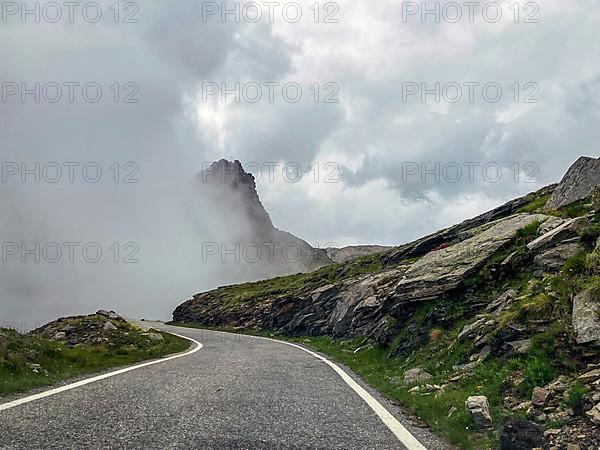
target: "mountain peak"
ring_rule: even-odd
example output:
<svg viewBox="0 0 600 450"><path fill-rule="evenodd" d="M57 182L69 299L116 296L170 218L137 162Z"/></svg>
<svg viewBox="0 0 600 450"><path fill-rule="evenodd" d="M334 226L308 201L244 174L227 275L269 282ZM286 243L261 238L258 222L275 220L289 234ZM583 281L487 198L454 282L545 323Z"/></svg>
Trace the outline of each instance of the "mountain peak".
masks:
<svg viewBox="0 0 600 450"><path fill-rule="evenodd" d="M274 228L269 215L262 204L258 195L254 176L244 170L239 160L230 161L226 159L221 159L211 164L206 170L198 174L197 178L202 184L209 186L219 201L223 201L230 200L235 208L240 208L245 212L253 227L259 232L268 229Z"/></svg>
<svg viewBox="0 0 600 450"><path fill-rule="evenodd" d="M244 240L239 244L250 244L266 247L263 253L265 257L263 261L268 268L268 276L281 275L316 269L332 262L325 250L314 248L305 241L287 232L277 229L273 224L269 215L260 200L256 187L255 177L250 173L246 172L239 160L230 161L226 159L221 159L209 165L203 172L196 176L196 182L202 190L202 195L212 200L212 213L221 216L223 223L231 223L242 227L247 226L242 235L235 238ZM291 250L298 258L291 258L286 256Z"/></svg>
<svg viewBox="0 0 600 450"><path fill-rule="evenodd" d="M546 204L545 209L556 209L586 198L590 196L600 181L600 158L595 158L582 156L574 163L570 167Z"/></svg>

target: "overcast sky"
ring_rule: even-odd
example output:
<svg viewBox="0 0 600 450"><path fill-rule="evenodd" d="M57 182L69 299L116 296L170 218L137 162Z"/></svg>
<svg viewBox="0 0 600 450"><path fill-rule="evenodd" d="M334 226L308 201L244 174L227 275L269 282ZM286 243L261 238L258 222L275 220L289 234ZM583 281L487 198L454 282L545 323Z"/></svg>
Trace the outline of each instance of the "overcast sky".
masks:
<svg viewBox="0 0 600 450"><path fill-rule="evenodd" d="M5 2L0 30L0 71L3 81L0 108L0 143L4 178L0 193L4 213L0 221L3 242L98 242L112 259L111 243L137 243L139 264L17 264L14 259L3 263L0 313L10 322L31 321L111 305L128 314L168 315L173 306L193 293L235 280L197 265L189 242L198 235L180 216L183 186L208 163L220 158L238 159L257 176L259 194L275 225L316 245L399 244L475 215L559 179L579 155L599 156L600 128L600 7L596 0L545 0L514 5L512 0L471 11L461 3L426 1L428 9L441 11L421 17L420 5L381 0L321 2L282 3L271 11L261 1L262 18L256 21L256 4L240 8L240 17L221 15L221 3L195 1L120 3L116 9L112 0L98 2L103 16L96 20L98 8L76 6L70 21L67 5L57 21L56 8L41 1L39 24L33 12L23 16L20 3ZM21 182L22 162L47 168L38 184L31 173ZM91 173L100 166L102 175L96 184L83 179L82 166L92 162ZM55 175L50 161L63 166L63 174L57 183L46 182ZM23 87L33 91L40 82L40 102L30 93L21 98ZM72 184L63 163L77 163ZM52 104L57 92L55 83L62 87L62 98ZM74 82L72 104L66 83ZM256 102L256 85L262 88L262 98ZM132 249L120 248L119 261ZM98 86L103 97L92 103Z"/></svg>

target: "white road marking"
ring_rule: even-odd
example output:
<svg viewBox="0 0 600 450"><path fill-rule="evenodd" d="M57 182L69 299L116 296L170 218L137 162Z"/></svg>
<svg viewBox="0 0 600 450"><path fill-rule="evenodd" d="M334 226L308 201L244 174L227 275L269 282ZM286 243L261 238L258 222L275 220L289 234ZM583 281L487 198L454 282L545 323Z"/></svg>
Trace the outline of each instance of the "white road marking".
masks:
<svg viewBox="0 0 600 450"><path fill-rule="evenodd" d="M109 378L135 370L194 354L204 346L201 343L192 338L174 333L169 333L190 341L196 345L193 349L183 353L148 362L118 370L104 374L46 391L3 404L0 404L0 412L28 403L51 396Z"/></svg>
<svg viewBox="0 0 600 450"><path fill-rule="evenodd" d="M299 349L307 353L320 360L329 366L341 377L343 381L359 395L408 450L427 450L389 411L363 388L342 369L337 365L326 358L297 344L265 337L248 335L244 336L262 339L294 347Z"/></svg>

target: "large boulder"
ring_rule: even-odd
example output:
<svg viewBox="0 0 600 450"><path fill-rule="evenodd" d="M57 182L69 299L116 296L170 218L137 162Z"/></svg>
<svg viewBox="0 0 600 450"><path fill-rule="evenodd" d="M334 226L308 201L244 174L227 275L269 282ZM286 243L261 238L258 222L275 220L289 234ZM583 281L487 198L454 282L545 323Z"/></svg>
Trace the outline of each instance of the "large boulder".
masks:
<svg viewBox="0 0 600 450"><path fill-rule="evenodd" d="M473 273L485 263L487 259L511 241L515 236L518 230L534 222L544 222L549 216L534 214L517 214L508 218L497 221L490 226L484 231L463 241L437 251L433 251L424 256L407 270L402 280L398 283L394 297L398 301L421 301L435 299L459 286L465 277Z"/></svg>
<svg viewBox="0 0 600 450"><path fill-rule="evenodd" d="M561 244L553 248L547 250L539 254L534 257L534 265L535 269L547 272L556 272L560 270L566 261L568 259L575 256L584 251L584 247L580 244L576 242L568 243Z"/></svg>
<svg viewBox="0 0 600 450"><path fill-rule="evenodd" d="M576 336L576 340L578 344L596 343L600 343L600 300L597 293L593 289L589 289L582 292L575 297L573 301L572 323Z"/></svg>
<svg viewBox="0 0 600 450"><path fill-rule="evenodd" d="M540 251L545 248L550 248L567 239L572 238L577 236L577 231L586 220L582 218L574 218L566 221L531 242L527 246L528 249L534 251Z"/></svg>
<svg viewBox="0 0 600 450"><path fill-rule="evenodd" d="M556 209L586 198L592 195L594 188L600 184L600 158L581 157L571 166L545 205L545 209Z"/></svg>
<svg viewBox="0 0 600 450"><path fill-rule="evenodd" d="M600 402L599 404L595 405L592 409L586 412L585 415L588 417L591 422L597 425L600 425Z"/></svg>
<svg viewBox="0 0 600 450"><path fill-rule="evenodd" d="M532 405L540 407L544 406L549 397L550 393L547 389L540 387L535 387L533 390L531 401Z"/></svg>
<svg viewBox="0 0 600 450"><path fill-rule="evenodd" d="M490 413L488 400L486 396L471 396L466 399L465 405L467 414L473 422L476 428L484 428L490 426L492 422L492 418Z"/></svg>

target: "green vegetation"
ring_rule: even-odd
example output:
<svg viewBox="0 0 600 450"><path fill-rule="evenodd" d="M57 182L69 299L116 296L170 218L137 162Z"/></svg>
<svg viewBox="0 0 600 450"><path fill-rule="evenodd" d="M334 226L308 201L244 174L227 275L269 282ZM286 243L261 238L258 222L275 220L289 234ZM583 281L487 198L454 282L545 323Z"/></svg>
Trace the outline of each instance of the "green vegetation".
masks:
<svg viewBox="0 0 600 450"><path fill-rule="evenodd" d="M580 408L581 403L586 394L589 392L589 389L585 386L578 382L574 386L569 389L565 402L568 406L574 409Z"/></svg>
<svg viewBox="0 0 600 450"><path fill-rule="evenodd" d="M597 241L600 236L600 223L591 223L579 230L579 234L581 241L587 249L594 249Z"/></svg>
<svg viewBox="0 0 600 450"><path fill-rule="evenodd" d="M584 199L579 201L563 207L559 211L560 216L565 219L570 218L580 217L584 215L593 210L593 206L590 199Z"/></svg>
<svg viewBox="0 0 600 450"><path fill-rule="evenodd" d="M547 202L551 194L547 194L536 198L529 203L517 210L518 213L536 213L543 212L543 208Z"/></svg>
<svg viewBox="0 0 600 450"><path fill-rule="evenodd" d="M102 371L114 367L128 365L145 360L158 358L173 353L184 351L189 347L189 341L166 333L161 333L163 341L153 341L143 338L138 330L131 326L131 332L127 335L121 334L119 338L115 335L110 347L103 345L82 345L69 347L62 343L19 333L13 330L0 329L0 396L25 391L33 388L51 385L69 378Z"/></svg>

